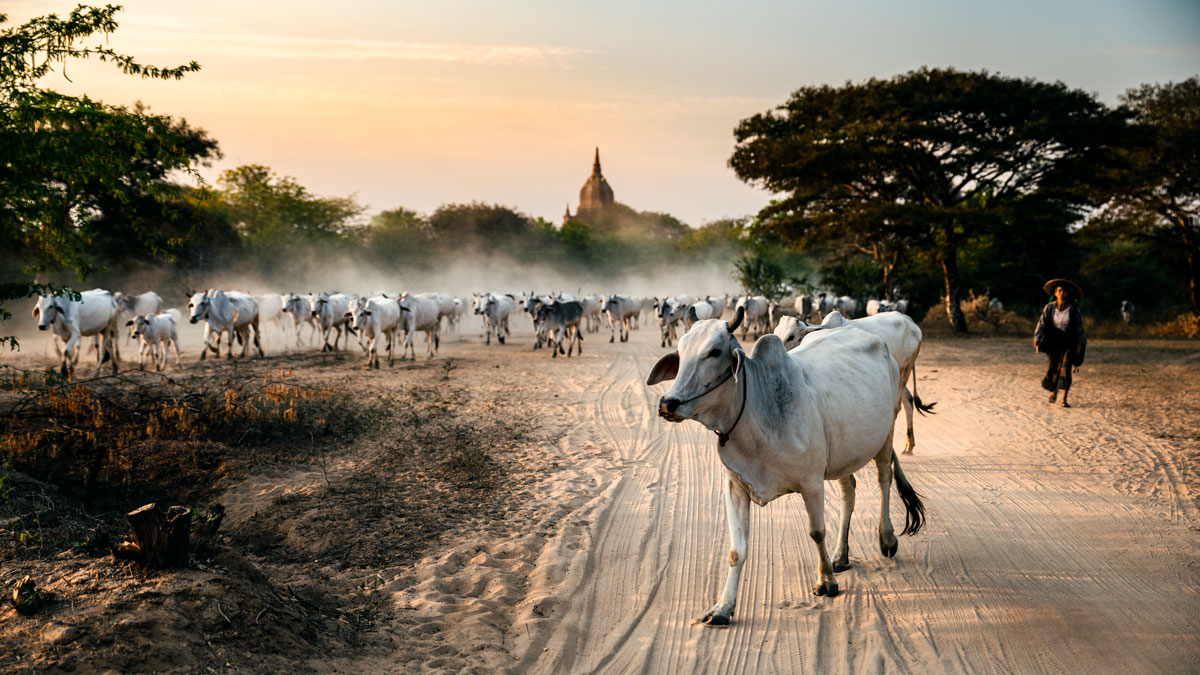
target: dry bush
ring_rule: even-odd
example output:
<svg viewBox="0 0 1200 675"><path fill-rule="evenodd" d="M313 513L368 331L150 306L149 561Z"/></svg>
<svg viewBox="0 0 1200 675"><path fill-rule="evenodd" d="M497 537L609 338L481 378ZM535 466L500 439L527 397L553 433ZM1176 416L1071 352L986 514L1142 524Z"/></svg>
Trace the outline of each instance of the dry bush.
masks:
<svg viewBox="0 0 1200 675"><path fill-rule="evenodd" d="M1032 336L1037 322L1006 309L997 309L991 306L992 298L986 293L978 295L971 291L968 298L959 301L970 330L982 334L1013 336ZM932 336L950 336L952 332L946 313L944 297L938 303L932 306L920 323L923 333Z"/></svg>
<svg viewBox="0 0 1200 675"><path fill-rule="evenodd" d="M149 373L129 373L75 382L49 372L9 370L0 399L0 462L6 467L63 485L81 485L90 496L105 492L127 499L168 497L174 501L203 497L228 463L262 456L253 451L268 448L267 456L294 454L297 447L312 445L319 437L353 435L356 419L369 410L335 388L302 386L292 381L290 371L278 368L259 377L193 378L185 381Z"/></svg>
<svg viewBox="0 0 1200 675"><path fill-rule="evenodd" d="M1147 331L1152 337L1182 337L1192 339L1200 338L1200 316L1184 312L1171 321L1148 325Z"/></svg>

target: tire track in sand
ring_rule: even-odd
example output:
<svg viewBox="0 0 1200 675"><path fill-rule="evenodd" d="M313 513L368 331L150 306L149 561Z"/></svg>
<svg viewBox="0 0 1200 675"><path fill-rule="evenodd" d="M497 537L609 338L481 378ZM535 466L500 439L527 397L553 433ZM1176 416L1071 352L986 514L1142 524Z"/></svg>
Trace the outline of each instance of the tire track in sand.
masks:
<svg viewBox="0 0 1200 675"><path fill-rule="evenodd" d="M670 425L653 416L659 392L642 384L658 350L635 332L635 343L603 355L611 359L585 423L622 466L599 497L563 521L587 520L587 544L564 561L569 569L553 590L558 603L526 650L514 654L519 672L950 672L1049 673L1186 672L1200 659L1196 519L1153 438L1113 431L1097 412L1078 404L1066 418L1023 383L937 362L936 348L923 356L922 392L939 401L938 415L917 418L917 454L901 458L907 475L926 500L930 523L918 536L902 538L898 558L884 559L877 548L879 490L872 465L859 472L857 507L851 529L851 570L837 575L843 594L836 599L814 598L815 558L800 497L791 494L751 513L750 547L733 624L723 631L689 625L714 602L724 582L728 544L720 482L723 478L712 435L694 423ZM1154 488L1135 492L1117 487L1123 473L1157 471L1162 479L1133 483ZM835 539L839 505L836 485L827 484L826 529ZM903 522L902 506L893 492L892 520Z"/></svg>

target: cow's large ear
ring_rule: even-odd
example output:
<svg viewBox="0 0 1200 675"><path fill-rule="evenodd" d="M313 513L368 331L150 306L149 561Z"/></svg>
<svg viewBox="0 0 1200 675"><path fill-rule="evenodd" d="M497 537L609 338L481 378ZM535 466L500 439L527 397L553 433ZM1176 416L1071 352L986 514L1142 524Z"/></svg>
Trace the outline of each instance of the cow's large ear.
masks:
<svg viewBox="0 0 1200 675"><path fill-rule="evenodd" d="M660 358L651 371L647 379L647 385L654 385L663 381L672 380L677 376L679 367L680 360L678 352L672 352Z"/></svg>

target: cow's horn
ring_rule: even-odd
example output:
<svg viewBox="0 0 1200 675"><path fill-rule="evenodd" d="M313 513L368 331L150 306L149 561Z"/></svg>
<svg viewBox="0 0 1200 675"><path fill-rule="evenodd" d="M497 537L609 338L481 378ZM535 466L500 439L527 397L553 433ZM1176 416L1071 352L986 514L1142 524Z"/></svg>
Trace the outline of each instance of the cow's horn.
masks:
<svg viewBox="0 0 1200 675"><path fill-rule="evenodd" d="M736 313L734 320L731 325L728 321L727 324L728 332L733 333L741 324L745 315L745 306L737 306Z"/></svg>

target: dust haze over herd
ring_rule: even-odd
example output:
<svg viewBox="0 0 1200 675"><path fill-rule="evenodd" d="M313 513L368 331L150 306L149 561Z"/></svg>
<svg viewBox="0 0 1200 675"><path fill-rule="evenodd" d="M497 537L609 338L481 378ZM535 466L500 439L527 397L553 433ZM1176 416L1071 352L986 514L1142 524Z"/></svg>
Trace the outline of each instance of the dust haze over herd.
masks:
<svg viewBox="0 0 1200 675"><path fill-rule="evenodd" d="M1192 2L910 5L753 2L684 9L651 3L358 3L348 10L260 2L133 0L126 9L16 0L0 22L0 672L580 673L1192 673L1200 659L1200 348L1200 9Z"/></svg>

